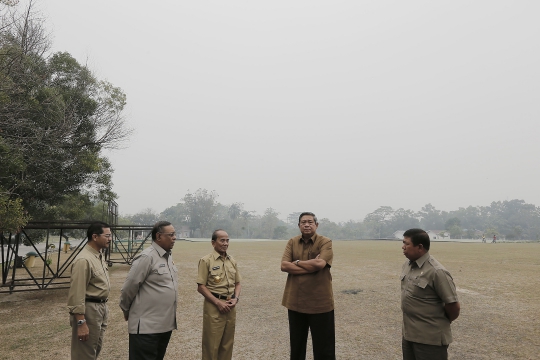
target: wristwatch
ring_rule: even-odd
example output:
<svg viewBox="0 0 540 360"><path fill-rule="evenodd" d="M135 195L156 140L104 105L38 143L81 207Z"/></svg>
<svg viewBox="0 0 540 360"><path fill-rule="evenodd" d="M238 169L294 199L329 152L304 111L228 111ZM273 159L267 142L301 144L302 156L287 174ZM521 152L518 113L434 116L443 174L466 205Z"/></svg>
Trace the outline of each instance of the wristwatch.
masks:
<svg viewBox="0 0 540 360"><path fill-rule="evenodd" d="M86 319L81 319L83 320L78 320L77 323L78 327L79 326L85 323L86 321Z"/></svg>
<svg viewBox="0 0 540 360"><path fill-rule="evenodd" d="M300 260L296 260L295 264L297 267Z"/></svg>

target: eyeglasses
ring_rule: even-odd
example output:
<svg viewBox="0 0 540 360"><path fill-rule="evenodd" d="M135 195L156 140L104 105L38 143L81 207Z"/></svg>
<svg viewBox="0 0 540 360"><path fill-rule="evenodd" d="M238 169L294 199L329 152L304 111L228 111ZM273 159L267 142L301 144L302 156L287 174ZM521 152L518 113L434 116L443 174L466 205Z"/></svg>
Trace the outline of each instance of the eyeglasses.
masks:
<svg viewBox="0 0 540 360"><path fill-rule="evenodd" d="M167 233L159 232L159 233L170 236L171 237L172 237L176 236L176 232Z"/></svg>
<svg viewBox="0 0 540 360"><path fill-rule="evenodd" d="M112 234L98 234L99 236L103 236L107 238L111 238L112 236Z"/></svg>

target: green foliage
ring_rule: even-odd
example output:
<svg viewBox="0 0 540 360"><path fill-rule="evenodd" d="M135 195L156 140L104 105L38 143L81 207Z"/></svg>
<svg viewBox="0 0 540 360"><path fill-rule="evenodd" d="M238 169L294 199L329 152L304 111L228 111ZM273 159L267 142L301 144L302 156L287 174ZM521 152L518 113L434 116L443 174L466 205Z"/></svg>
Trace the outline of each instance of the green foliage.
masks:
<svg viewBox="0 0 540 360"><path fill-rule="evenodd" d="M281 225L274 228L273 239L287 239L287 236L288 230L287 226Z"/></svg>
<svg viewBox="0 0 540 360"><path fill-rule="evenodd" d="M127 218L132 224L141 225L154 225L157 221L161 220L160 215L153 210L149 208L146 209L133 215L130 215L126 216L126 220Z"/></svg>
<svg viewBox="0 0 540 360"><path fill-rule="evenodd" d="M117 148L129 135L131 131L125 127L122 112L126 102L125 94L119 89L106 82L98 80L86 66L80 64L68 52L59 52L51 55L47 54L49 43L41 18L34 13L30 2L29 8L21 12L14 11L9 18L5 13L0 36L0 165L2 169L0 184L9 199L22 199L23 206L35 220L57 218L76 220L84 217L93 202L113 200L116 196L112 189L110 162L101 153L104 148Z"/></svg>
<svg viewBox="0 0 540 360"><path fill-rule="evenodd" d="M24 227L30 218L26 213L22 205L22 199L18 198L13 200L4 195L0 194L0 231L2 232L7 231L12 233L17 232L20 228Z"/></svg>

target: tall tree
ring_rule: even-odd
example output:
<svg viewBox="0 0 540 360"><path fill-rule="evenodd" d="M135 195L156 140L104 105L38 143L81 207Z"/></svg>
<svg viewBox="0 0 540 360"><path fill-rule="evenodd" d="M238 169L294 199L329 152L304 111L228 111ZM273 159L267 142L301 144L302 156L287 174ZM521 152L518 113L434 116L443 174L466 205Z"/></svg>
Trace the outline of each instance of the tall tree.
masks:
<svg viewBox="0 0 540 360"><path fill-rule="evenodd" d="M147 208L135 214L126 216L126 218L130 220L133 224L140 225L152 225L159 221L159 214L152 209L151 208Z"/></svg>
<svg viewBox="0 0 540 360"><path fill-rule="evenodd" d="M244 204L240 202L236 202L231 205L230 205L228 209L228 213L229 217L233 220L235 220L240 217L240 216L242 213Z"/></svg>
<svg viewBox="0 0 540 360"><path fill-rule="evenodd" d="M378 237L380 238L382 237L385 226L390 220L394 212L391 206L381 206L373 212L366 215L364 221L373 223L378 231Z"/></svg>
<svg viewBox="0 0 540 360"><path fill-rule="evenodd" d="M261 218L260 226L258 234L257 234L259 238L270 239L274 238L275 228L281 223L278 217L279 213L272 208L267 208L264 214Z"/></svg>
<svg viewBox="0 0 540 360"><path fill-rule="evenodd" d="M216 200L218 196L216 192L214 191L209 192L208 190L199 188L198 190L193 193L188 192L183 199L189 214L190 226L193 235L194 230L199 229L200 231L200 237L204 237L208 228L208 227L213 220L216 213L216 208L217 204Z"/></svg>
<svg viewBox="0 0 540 360"><path fill-rule="evenodd" d="M66 52L48 55L49 42L42 19L33 11L31 2L23 12L15 11L3 14L9 21L2 24L0 36L0 166L5 169L0 176L0 186L9 199L21 198L24 207L36 219L56 216L54 206L73 198L76 193L94 200L109 200L117 197L112 190L110 162L101 154L104 148L119 148L132 131L126 127L122 114L126 99L122 91L108 83L96 79L88 68L80 64Z"/></svg>

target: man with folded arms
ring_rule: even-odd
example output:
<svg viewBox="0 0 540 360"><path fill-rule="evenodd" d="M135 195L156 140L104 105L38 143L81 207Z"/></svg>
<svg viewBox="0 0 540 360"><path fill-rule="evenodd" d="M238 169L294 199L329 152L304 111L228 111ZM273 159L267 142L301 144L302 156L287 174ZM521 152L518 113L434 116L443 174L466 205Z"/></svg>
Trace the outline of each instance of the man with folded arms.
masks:
<svg viewBox="0 0 540 360"><path fill-rule="evenodd" d="M200 259L198 269L198 292L202 294L205 299L203 307L202 360L230 360L232 356L234 341L236 314L236 306L239 300L241 289L241 277L236 262L227 252L229 244L229 236L225 231L218 229L213 232L211 240L214 251Z"/></svg>
<svg viewBox="0 0 540 360"><path fill-rule="evenodd" d="M314 360L335 360L335 326L334 303L332 284L332 277L330 271L333 259L332 240L317 233L318 221L314 213L310 212L300 213L298 226L301 234L290 239L287 244L282 257L281 271L288 273L282 303L288 310L290 341L290 360L305 360L308 332L311 331Z"/></svg>
<svg viewBox="0 0 540 360"><path fill-rule="evenodd" d="M87 230L87 244L78 255L72 265L70 285L68 296L68 307L70 315L70 323L72 328L71 359L76 360L97 359L102 348L104 333L107 326L108 308L106 304L110 291L110 286L108 270L103 249L108 247L112 237L110 226L102 222L96 222L91 224Z"/></svg>
<svg viewBox="0 0 540 360"><path fill-rule="evenodd" d="M173 329L177 329L176 315L177 305L178 271L170 254L176 239L175 229L168 221L158 221L152 229L152 241L151 246L144 250L135 258L122 288L120 298L120 306L128 323L129 343L129 360L160 360L164 358Z"/></svg>

